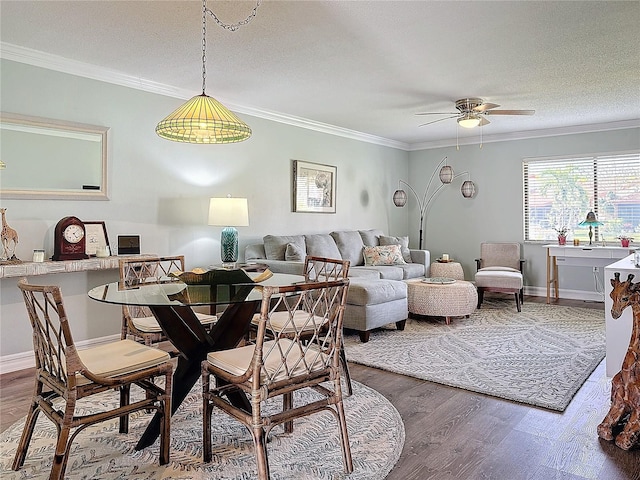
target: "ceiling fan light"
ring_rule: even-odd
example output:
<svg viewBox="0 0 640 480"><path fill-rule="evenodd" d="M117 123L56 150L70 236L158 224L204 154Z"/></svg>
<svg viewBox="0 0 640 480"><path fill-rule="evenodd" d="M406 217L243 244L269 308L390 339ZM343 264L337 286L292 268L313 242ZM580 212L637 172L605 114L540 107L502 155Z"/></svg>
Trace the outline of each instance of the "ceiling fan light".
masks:
<svg viewBox="0 0 640 480"><path fill-rule="evenodd" d="M457 119L458 124L462 127L467 128L475 128L480 124L481 120L479 116L475 114L467 113Z"/></svg>

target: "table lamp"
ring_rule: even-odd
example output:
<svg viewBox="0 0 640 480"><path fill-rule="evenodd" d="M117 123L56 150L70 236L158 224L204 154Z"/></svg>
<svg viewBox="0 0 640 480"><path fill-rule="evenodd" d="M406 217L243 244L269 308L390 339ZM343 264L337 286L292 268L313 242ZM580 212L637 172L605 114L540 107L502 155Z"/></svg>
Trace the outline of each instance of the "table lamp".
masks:
<svg viewBox="0 0 640 480"><path fill-rule="evenodd" d="M584 227L589 226L589 234L588 232L589 239L589 245L592 245L592 241L593 233L592 229L594 225L595 226L603 225L603 223L597 220L595 213L591 210L587 215L586 219L578 225Z"/></svg>
<svg viewBox="0 0 640 480"><path fill-rule="evenodd" d="M246 198L232 198L230 195L225 198L211 198L209 206L209 215L208 224L214 226L220 226L224 227L221 233L221 257L223 264L236 263L238 258L238 230L234 227L241 226L248 226L248 204Z"/></svg>

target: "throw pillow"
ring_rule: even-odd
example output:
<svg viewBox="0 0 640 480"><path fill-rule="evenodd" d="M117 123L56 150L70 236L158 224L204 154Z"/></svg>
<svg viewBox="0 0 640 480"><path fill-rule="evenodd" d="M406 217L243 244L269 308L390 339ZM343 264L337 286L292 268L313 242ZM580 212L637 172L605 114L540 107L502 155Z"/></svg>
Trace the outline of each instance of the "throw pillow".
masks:
<svg viewBox="0 0 640 480"><path fill-rule="evenodd" d="M384 246L367 247L369 246L362 247L366 266L393 265L406 264L403 258L399 245L388 245Z"/></svg>
<svg viewBox="0 0 640 480"><path fill-rule="evenodd" d="M285 260L285 253L287 245L290 243L297 245L301 251L305 252L305 239L303 235L287 236L267 235L263 237L264 247L267 259L272 260Z"/></svg>
<svg viewBox="0 0 640 480"><path fill-rule="evenodd" d="M360 233L364 246L379 246L378 237L384 234L381 230L375 229L371 229L367 230L359 230L359 235Z"/></svg>
<svg viewBox="0 0 640 480"><path fill-rule="evenodd" d="M379 245L400 245L403 258L406 263L412 263L410 251L408 247L409 245L409 237L407 236L400 237L396 236L387 236L381 235L379 238Z"/></svg>
<svg viewBox="0 0 640 480"><path fill-rule="evenodd" d="M293 261L300 262L304 261L305 254L299 246L293 243L289 243L286 247L285 254L285 261Z"/></svg>

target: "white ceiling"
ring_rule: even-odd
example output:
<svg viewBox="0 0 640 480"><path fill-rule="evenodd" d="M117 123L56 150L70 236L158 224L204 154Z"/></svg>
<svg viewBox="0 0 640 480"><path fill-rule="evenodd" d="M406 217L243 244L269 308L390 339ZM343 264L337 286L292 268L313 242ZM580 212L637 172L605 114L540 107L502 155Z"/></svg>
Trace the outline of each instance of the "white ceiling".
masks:
<svg viewBox="0 0 640 480"><path fill-rule="evenodd" d="M426 118L414 115L420 111L453 112L455 99L476 95L505 109L535 109L535 116L490 116L491 124L483 127L484 140L543 134L539 130L578 131L640 125L640 1L318 1L287 1L263 0L253 21L234 32L223 29L207 17L207 93L237 111L298 124L331 125L339 130L360 132L374 140L409 149L450 144L459 136L461 143L479 142L479 129L459 129L454 119L419 128ZM59 66L62 71L88 72L97 77L127 78L148 88L188 98L201 92L201 1L54 1L0 0L2 56L13 60ZM225 22L233 23L249 16L255 1L209 1L207 5Z"/></svg>

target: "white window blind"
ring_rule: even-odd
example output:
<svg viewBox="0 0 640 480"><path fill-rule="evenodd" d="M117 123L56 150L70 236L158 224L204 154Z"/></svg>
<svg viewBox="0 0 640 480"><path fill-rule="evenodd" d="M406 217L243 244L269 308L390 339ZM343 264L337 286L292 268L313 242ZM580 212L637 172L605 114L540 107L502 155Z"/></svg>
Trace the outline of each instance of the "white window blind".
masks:
<svg viewBox="0 0 640 480"><path fill-rule="evenodd" d="M633 237L640 242L640 152L596 156L543 159L526 159L523 164L524 208L524 236L526 241L549 241L557 238L557 228L566 227L571 238L588 240L588 228L577 225L585 219L588 211L593 211L602 225L594 228L594 241L612 241L622 234Z"/></svg>

